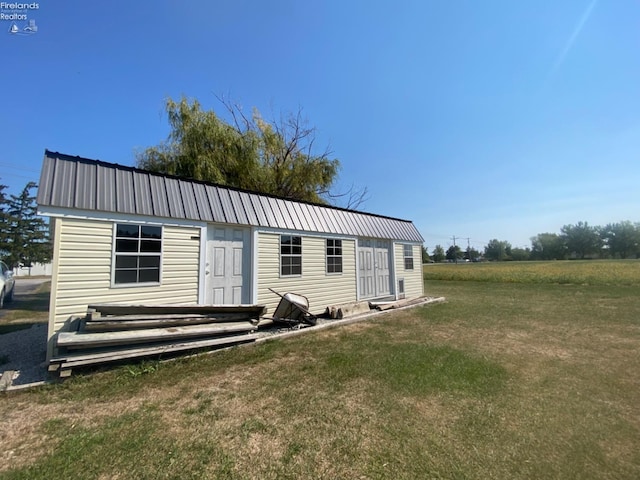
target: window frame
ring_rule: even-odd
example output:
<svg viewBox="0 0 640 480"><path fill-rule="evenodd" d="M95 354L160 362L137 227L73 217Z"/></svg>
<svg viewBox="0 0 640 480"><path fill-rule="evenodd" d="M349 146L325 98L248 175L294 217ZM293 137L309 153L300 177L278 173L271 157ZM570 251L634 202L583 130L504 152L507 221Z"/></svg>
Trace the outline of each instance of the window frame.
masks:
<svg viewBox="0 0 640 480"><path fill-rule="evenodd" d="M122 221L113 223L112 255L111 268L111 288L131 288L149 286L158 286L162 285L162 277L164 254L164 226L155 224ZM158 258L158 281L139 281L141 271L157 270L155 266L145 268L140 266L140 258ZM117 273L124 270L135 271L137 280L135 281L117 281ZM137 241L137 247L135 251L118 250L118 244L120 240L123 244L127 241L133 240ZM136 258L136 268L118 267L118 258ZM144 227L158 228L160 231L160 238L144 237L143 232ZM136 237L125 235L118 235L119 225L122 229L126 228L137 227L138 231ZM160 246L158 251L151 250L146 251L142 248L142 242L148 242L159 243Z"/></svg>
<svg viewBox="0 0 640 480"><path fill-rule="evenodd" d="M303 243L301 235L285 234L280 234L279 239L279 276L283 278L302 277L302 245ZM294 264L292 259L299 259L299 262ZM289 243L283 243L283 240L289 238ZM293 271L298 269L294 267L299 267L299 271L300 272ZM289 273L285 273L285 269L289 269ZM285 262L283 259L289 259ZM285 252L288 248L289 252ZM298 239L297 243L295 239Z"/></svg>
<svg viewBox="0 0 640 480"><path fill-rule="evenodd" d="M414 270L415 266L413 249L413 245L409 244L403 244L403 250L404 270ZM410 255L407 255L407 254L408 249L410 253ZM408 265L408 261L410 261L410 265Z"/></svg>
<svg viewBox="0 0 640 480"><path fill-rule="evenodd" d="M336 238L325 238L325 271L326 275L341 275L344 273L343 248L343 240ZM339 271L330 271L330 259L339 259ZM340 253L336 255L336 249L339 249ZM333 242L332 246L329 245L329 242ZM339 241L339 246L335 244ZM332 249L332 253L330 253L330 249ZM337 266L334 263L333 267Z"/></svg>

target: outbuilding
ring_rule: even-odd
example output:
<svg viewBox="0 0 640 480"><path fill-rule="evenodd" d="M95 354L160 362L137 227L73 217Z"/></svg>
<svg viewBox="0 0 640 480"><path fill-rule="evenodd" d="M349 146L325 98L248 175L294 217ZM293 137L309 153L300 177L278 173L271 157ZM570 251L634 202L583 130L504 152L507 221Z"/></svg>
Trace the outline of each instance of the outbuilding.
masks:
<svg viewBox="0 0 640 480"><path fill-rule="evenodd" d="M297 293L308 297L311 312L320 313L329 305L366 300L387 300L422 297L421 248L423 238L411 221L325 205L296 201L54 152L46 150L43 163L37 198L39 215L49 216L53 248L48 357L53 354L53 339L56 333L67 328L73 318L84 315L90 303L145 304L265 304L272 312L280 298L269 290Z"/></svg>

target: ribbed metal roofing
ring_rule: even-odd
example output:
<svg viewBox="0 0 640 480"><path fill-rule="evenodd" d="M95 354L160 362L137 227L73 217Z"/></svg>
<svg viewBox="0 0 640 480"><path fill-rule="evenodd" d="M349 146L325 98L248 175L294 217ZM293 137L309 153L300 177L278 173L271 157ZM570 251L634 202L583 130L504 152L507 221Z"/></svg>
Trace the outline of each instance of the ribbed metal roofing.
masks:
<svg viewBox="0 0 640 480"><path fill-rule="evenodd" d="M141 215L277 228L281 229L347 235L423 243L423 238L410 221L323 205L289 200L272 196L150 172L134 168L52 152L46 150L40 180L37 199L39 206L136 214Z"/></svg>

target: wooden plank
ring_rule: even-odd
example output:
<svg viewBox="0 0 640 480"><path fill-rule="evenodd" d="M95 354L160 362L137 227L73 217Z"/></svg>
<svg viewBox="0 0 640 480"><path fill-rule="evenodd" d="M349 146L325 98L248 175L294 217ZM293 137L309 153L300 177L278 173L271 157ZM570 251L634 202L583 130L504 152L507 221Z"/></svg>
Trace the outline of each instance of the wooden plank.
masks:
<svg viewBox="0 0 640 480"><path fill-rule="evenodd" d="M201 314L197 313L174 313L172 314L144 314L140 315L136 314L128 315L114 315L102 316L88 321L93 323L125 321L164 320L197 319L206 319L210 318L219 319L228 319L231 321L238 319L243 319L245 320L249 318L246 313L205 313Z"/></svg>
<svg viewBox="0 0 640 480"><path fill-rule="evenodd" d="M257 325L258 328L265 328L273 325L274 324L274 320L270 318L261 318Z"/></svg>
<svg viewBox="0 0 640 480"><path fill-rule="evenodd" d="M204 348L211 346L232 344L253 341L259 334L249 333L230 336L211 338L203 340L194 339L176 343L163 343L151 345L143 347L129 346L112 347L112 349L91 353L70 353L52 358L50 362L57 365L59 367L72 362L79 365L87 361L91 362L101 360L109 361L113 358L132 358L149 354L161 354L165 352L170 352L193 349Z"/></svg>
<svg viewBox="0 0 640 480"><path fill-rule="evenodd" d="M165 305L129 305L107 304L94 304L87 307L93 309L104 315L154 314L183 314L192 313L203 314L207 313L211 314L224 313L244 313L251 315L259 316L264 313L266 309L266 305Z"/></svg>
<svg viewBox="0 0 640 480"><path fill-rule="evenodd" d="M235 322L250 322L256 324L257 320L253 321L244 314L228 314L221 317L205 316L155 319L151 317L146 317L146 319L134 320L123 320L127 317L115 317L116 321L110 321L110 317L102 317L100 321L94 322L86 322L83 327L83 331L92 332L102 332L120 330L131 330L157 328L164 328L182 326L212 324ZM131 316L134 317L142 317L140 316Z"/></svg>
<svg viewBox="0 0 640 480"><path fill-rule="evenodd" d="M395 302L391 302L389 303L381 303L371 304L373 309L381 311L383 311L397 308L396 304Z"/></svg>
<svg viewBox="0 0 640 480"><path fill-rule="evenodd" d="M371 307L381 311L399 308L416 304L423 303L425 298L421 298L407 299L403 299L391 302L370 302Z"/></svg>
<svg viewBox="0 0 640 480"><path fill-rule="evenodd" d="M94 333L64 332L58 333L57 346L73 349L82 348L94 348L98 347L164 341L199 336L203 337L255 330L256 326L250 322L236 322L230 323L163 328L157 328L141 330Z"/></svg>
<svg viewBox="0 0 640 480"><path fill-rule="evenodd" d="M396 301L395 303L395 301L391 302L369 302L371 309L374 309L382 311L391 309L395 308Z"/></svg>
<svg viewBox="0 0 640 480"><path fill-rule="evenodd" d="M237 344L254 342L257 337L256 335L239 335L234 337L227 337L189 343L173 344L160 347L148 347L144 349L137 349L137 352L127 351L121 351L112 355L99 358L71 359L62 364L64 368L75 367L99 363L105 363L123 360L148 356L156 356L169 353L176 353L182 351L195 350L215 346L228 346Z"/></svg>
<svg viewBox="0 0 640 480"><path fill-rule="evenodd" d="M324 313L329 313L331 319L342 319L351 316L367 312L370 310L370 303L366 302L355 302L338 305L329 306Z"/></svg>
<svg viewBox="0 0 640 480"><path fill-rule="evenodd" d="M114 346L95 352L82 352L61 354L51 359L49 364L56 364L59 366L69 361L75 361L98 358L107 358L123 354L145 352L151 349L168 350L185 347L186 348L199 348L203 346L222 344L235 341L237 339L251 339L261 335L254 333L246 333L242 332L234 335L227 335L223 337L213 337L205 339L188 339L178 342L167 342L144 346L138 346L134 345L126 346Z"/></svg>
<svg viewBox="0 0 640 480"><path fill-rule="evenodd" d="M247 334L228 337L190 341L151 347L128 349L120 349L109 352L105 352L93 354L75 355L71 355L63 357L55 357L50 361L59 364L62 371L75 367L116 361L147 356L156 356L165 353L174 353L187 350L193 350L215 346L226 346L236 344L253 342L261 335L257 334Z"/></svg>

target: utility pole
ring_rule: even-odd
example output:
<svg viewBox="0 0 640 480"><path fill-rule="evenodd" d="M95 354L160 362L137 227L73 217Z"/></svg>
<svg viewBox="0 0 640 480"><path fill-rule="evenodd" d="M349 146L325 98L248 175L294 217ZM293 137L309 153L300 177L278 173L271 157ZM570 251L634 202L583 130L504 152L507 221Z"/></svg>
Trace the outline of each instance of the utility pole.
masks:
<svg viewBox="0 0 640 480"><path fill-rule="evenodd" d="M451 238L453 239L454 255L454 260L456 264L458 263L457 260L456 243L456 237L454 236Z"/></svg>

